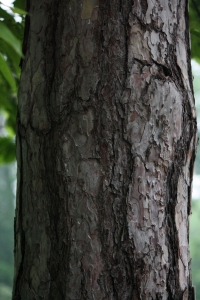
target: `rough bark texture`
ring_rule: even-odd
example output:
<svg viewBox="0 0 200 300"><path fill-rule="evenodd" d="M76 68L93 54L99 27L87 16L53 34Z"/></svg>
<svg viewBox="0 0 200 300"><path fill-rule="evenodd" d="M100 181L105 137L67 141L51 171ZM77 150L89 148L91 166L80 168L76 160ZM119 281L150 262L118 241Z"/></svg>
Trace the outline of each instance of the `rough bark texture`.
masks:
<svg viewBox="0 0 200 300"><path fill-rule="evenodd" d="M196 143L196 123L190 64L187 0L50 0L46 1L32 0L28 5L30 16L26 21L25 50L19 93L19 106L17 144L18 180L15 237L15 273L13 299L30 300L34 299L71 300L107 300L194 299L193 289L191 284L188 242L188 218L191 208L191 186Z"/></svg>

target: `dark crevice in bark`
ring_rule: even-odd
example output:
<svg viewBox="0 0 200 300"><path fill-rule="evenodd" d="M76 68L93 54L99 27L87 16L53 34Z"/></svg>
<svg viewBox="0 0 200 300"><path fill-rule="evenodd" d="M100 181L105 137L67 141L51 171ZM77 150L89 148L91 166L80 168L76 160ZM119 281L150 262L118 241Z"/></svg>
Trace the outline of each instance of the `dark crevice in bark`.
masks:
<svg viewBox="0 0 200 300"><path fill-rule="evenodd" d="M183 107L184 111L183 118L183 123L184 141L184 145L187 150L184 155L188 155L190 158L189 171L190 178L193 178L194 166L194 164L196 156L196 151L197 139L198 139L197 135L194 135L194 132L198 132L197 128L197 124L196 120L193 119L193 114L191 105L188 102L187 96L185 93L184 98ZM189 216L191 213L192 191L192 182L188 187L188 204L187 208L188 214ZM191 147L191 143L193 137L193 141L192 150ZM190 82L192 86L191 80L192 80L190 75ZM186 156L185 161L187 158Z"/></svg>
<svg viewBox="0 0 200 300"><path fill-rule="evenodd" d="M134 61L139 63L142 67L149 66L147 67L152 67L153 65L157 67L157 69L153 75L152 73L151 80L156 79L167 81L171 81L173 80L172 76L172 72L170 68L168 66L164 65L163 65L152 59L151 62L146 62L148 61L141 60L137 58L134 58Z"/></svg>
<svg viewBox="0 0 200 300"><path fill-rule="evenodd" d="M113 295L115 300L119 300L118 295L118 293L115 287L116 287L116 283L115 282L114 277L113 277L111 272L113 271L111 270L110 274L112 285Z"/></svg>
<svg viewBox="0 0 200 300"><path fill-rule="evenodd" d="M59 37L61 36L63 28L62 19L63 21L63 11L61 8L61 2L54 1L47 8L49 17L48 19L49 25L46 29L46 42L44 46L45 56L46 83L45 100L49 120L51 120L51 129L45 138L44 147L44 157L43 157L45 165L47 182L47 189L49 197L48 211L49 215L50 227L48 230L51 241L51 250L48 264L48 268L50 275L49 299L65 299L67 284L65 283L69 272L69 267L67 263L71 246L70 243L70 235L67 227L64 231L61 231L61 219L69 218L66 209L65 198L59 198L59 185L65 186L65 182L61 183L63 178L59 181L60 174L55 173L56 168L56 162L54 157L59 154L59 135L55 135L55 131L62 132L62 128L58 124L61 120L57 119L56 122L50 101L52 92L55 92L55 85L59 83L58 79L56 66L59 65L60 45ZM66 117L61 112L60 116ZM52 151L49 151L49 146Z"/></svg>
<svg viewBox="0 0 200 300"><path fill-rule="evenodd" d="M134 61L138 62L141 66L152 66L152 63L148 62L147 61L136 58L134 58Z"/></svg>
<svg viewBox="0 0 200 300"><path fill-rule="evenodd" d="M157 62L154 60L153 61L158 67L159 73L161 78L163 77L167 77L168 80L170 77L170 81L172 76L172 72L171 70L168 66L162 65Z"/></svg>
<svg viewBox="0 0 200 300"><path fill-rule="evenodd" d="M190 177L192 178L194 173L194 165L196 157L196 152L194 149L192 152L192 155L189 168L190 173ZM192 210L192 183L189 187L188 185L188 194L190 198L190 201L188 201L188 215L190 215ZM193 149L197 148L196 147L196 140L195 138L193 145ZM191 137L193 133L191 129ZM196 126L193 127L196 128Z"/></svg>
<svg viewBox="0 0 200 300"><path fill-rule="evenodd" d="M147 11L148 7L148 5L147 0L143 0L139 1L141 2L142 13L145 15Z"/></svg>
<svg viewBox="0 0 200 300"><path fill-rule="evenodd" d="M192 286L191 288L190 286L189 293L189 299L187 300L196 300L196 291L194 286Z"/></svg>
<svg viewBox="0 0 200 300"><path fill-rule="evenodd" d="M168 52L170 53L169 57L169 61L172 72L173 79L178 89L178 90L183 91L185 88L183 76L182 71L180 67L177 63L177 56L178 54L176 52L176 45L178 38L178 25L175 25L173 30L172 37L172 44L168 45ZM179 11L181 6L181 2L177 7L176 13L177 17L177 24L179 24L179 18L181 18L179 15Z"/></svg>
<svg viewBox="0 0 200 300"><path fill-rule="evenodd" d="M168 46L168 50L170 54L169 58L169 62L170 64L168 68L170 70L172 79L179 90L183 90L185 88L182 76L182 72L178 64L177 65L176 53L175 55L176 51L175 46L171 44L171 45ZM176 38L175 36L174 41L175 43Z"/></svg>
<svg viewBox="0 0 200 300"><path fill-rule="evenodd" d="M90 299L89 298L87 292L86 288L85 290L86 283L85 276L87 275L85 275L82 263L81 264L81 268L80 266L82 276L81 285L81 294L83 298L81 299L86 300Z"/></svg>
<svg viewBox="0 0 200 300"><path fill-rule="evenodd" d="M30 25L30 15L28 14L26 14L25 18L24 33L22 48L22 53L24 57L26 54L27 47L29 35ZM26 2L25 9L27 13L29 13L30 9L30 0L26 0ZM23 67L22 66L24 60L22 57L20 60L19 67Z"/></svg>
<svg viewBox="0 0 200 300"><path fill-rule="evenodd" d="M120 4L121 10L120 10L122 14L124 22L124 26L128 26L128 21L129 15L132 9L133 3L133 1L131 0L120 0Z"/></svg>
<svg viewBox="0 0 200 300"><path fill-rule="evenodd" d="M123 0L120 0L119 5L119 10L123 15Z"/></svg>
<svg viewBox="0 0 200 300"><path fill-rule="evenodd" d="M15 234L14 239L14 251L15 255L17 250L19 246L17 246L17 233L21 238L20 242L21 260L20 264L14 284L13 296L12 300L21 300L21 281L23 274L24 270L25 248L26 247L25 242L25 233L23 229L23 205L22 207L23 192L24 176L25 176L23 168L23 161L22 140L22 136L21 131L25 131L19 120L19 115L17 116L18 130L18 134L17 147L20 147L20 156L18 156L18 164L20 167L20 182L17 193L18 193L18 214L17 216L16 214L14 226L15 224L14 231ZM18 225L16 223L17 221Z"/></svg>
<svg viewBox="0 0 200 300"><path fill-rule="evenodd" d="M189 13L189 5L188 0L186 0L185 11L185 20L186 24L185 39L187 47L187 62L188 72L190 87L191 90L193 95L194 95L193 84L193 80L191 64L191 54L190 43L191 43L190 39L190 34L189 27L190 29L189 22L190 18ZM199 15L200 17L200 11L198 11ZM193 98L195 104L195 99L193 96ZM194 3L194 0L191 1Z"/></svg>
<svg viewBox="0 0 200 300"><path fill-rule="evenodd" d="M175 207L177 203L177 189L179 177L182 173L182 169L185 164L186 159L185 155L189 149L185 153L184 146L188 138L185 134L178 142L176 146L175 153L174 161L170 170L168 174L167 185L171 188L168 191L168 197L166 210L168 229L168 239L169 243L168 243L170 251L171 257L169 273L168 289L169 295L172 294L174 298L172 299L178 299L181 295L180 289L178 284L179 280L178 270L179 248L180 247L179 242L178 233L176 228L175 215ZM174 290L176 292L174 295Z"/></svg>
<svg viewBox="0 0 200 300"><path fill-rule="evenodd" d="M61 131L60 126L54 124L54 129L44 138L43 147L43 155L45 169L45 173L47 184L45 188L48 194L48 204L47 206L50 224L49 223L49 228L46 228L50 238L51 242L50 255L48 263L48 268L50 275L51 280L49 290L49 299L55 299L55 297L60 300L65 299L67 284L65 283L68 275L69 269L67 262L69 257L70 247L70 235L68 229L69 227L62 228L61 220L68 218L68 214L66 206L65 199L59 197L59 186L61 185L65 186L65 184L59 173L55 172L56 168L56 162L54 158L58 155L59 151L59 141L58 143L55 141L59 140L59 135L54 134L56 130ZM48 150L50 146L51 151ZM65 223L66 226L69 221Z"/></svg>
<svg viewBox="0 0 200 300"><path fill-rule="evenodd" d="M125 53L123 69L124 71L124 79L122 87L123 87L123 92L126 87L126 81L130 72L128 64L128 49L129 39L129 35L130 27L128 23L129 13L123 17L125 18L124 22L124 41ZM131 8L132 6L129 2L129 8L131 12Z"/></svg>
<svg viewBox="0 0 200 300"><path fill-rule="evenodd" d="M57 92L56 85L59 85L58 74L59 76L59 68L56 67L60 65L60 57L59 59L60 53L61 42L60 38L62 35L63 30L64 16L63 16L65 8L63 9L62 5L62 1L53 1L49 6L47 5L46 13L48 14L48 25L46 28L46 39L44 45L44 54L45 52L44 63L45 67L44 68L45 72L46 84L46 98L45 96L46 107L48 107L47 114L50 122L53 122L55 118L55 113L52 107L52 103L50 101L52 94ZM59 121L61 120L56 120Z"/></svg>
<svg viewBox="0 0 200 300"><path fill-rule="evenodd" d="M172 165L168 174L167 185L171 188L168 191L168 197L166 210L168 229L168 244L170 252L171 261L170 262L170 267L168 277L168 292L170 296L169 299L173 299L178 300L182 294L178 285L179 279L178 271L179 247L180 247L179 242L178 233L175 224L175 207L177 203L177 189L179 177L182 173L183 166L186 164L186 156L189 152L191 139L192 139L194 130L193 123L189 122L188 119L186 112L187 112L189 108L186 109L185 104L184 107L183 124L187 124L183 128L184 133L182 137L177 144L175 151L174 163ZM194 151L193 156L190 162L193 170L194 156ZM190 194L189 192L188 207L190 211ZM191 282L189 288L191 290ZM189 210L187 214L189 215ZM190 175L192 176L192 172Z"/></svg>

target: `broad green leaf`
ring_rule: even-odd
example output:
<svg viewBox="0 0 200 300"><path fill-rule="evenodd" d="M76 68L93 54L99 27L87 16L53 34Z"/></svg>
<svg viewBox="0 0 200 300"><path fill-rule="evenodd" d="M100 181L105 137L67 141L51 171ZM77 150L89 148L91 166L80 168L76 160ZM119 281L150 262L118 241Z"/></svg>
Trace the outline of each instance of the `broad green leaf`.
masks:
<svg viewBox="0 0 200 300"><path fill-rule="evenodd" d="M0 22L0 38L1 38L9 44L10 44L15 51L21 56L22 54L21 49L21 45L20 41L16 38L8 27L2 22Z"/></svg>
<svg viewBox="0 0 200 300"><path fill-rule="evenodd" d="M7 163L11 162L15 160L15 145L13 137L15 135L16 127L17 101L16 96L14 92L16 93L17 87L19 80L20 70L19 65L20 59L22 55L21 46L21 42L23 38L24 25L25 15L25 0L15 0L13 4L15 8L11 7L9 8L11 9L8 13L0 4L0 108L1 114L3 114L5 119L5 123L4 127L6 131L7 135L6 137L0 137L0 163ZM16 21L15 17L15 13L21 14L21 21Z"/></svg>
<svg viewBox="0 0 200 300"><path fill-rule="evenodd" d="M13 138L7 137L0 137L0 164L4 163L8 163L14 161L15 159L15 144Z"/></svg>
<svg viewBox="0 0 200 300"><path fill-rule="evenodd" d="M200 1L198 0L191 0L189 1L190 7L189 5L190 20L190 24L191 42L191 52L192 58L193 58L198 62L200 62L200 25L200 13L199 15L200 9Z"/></svg>
<svg viewBox="0 0 200 300"><path fill-rule="evenodd" d="M0 54L0 70L2 74L9 84L12 89L13 92L16 92L17 89L16 84L9 67L7 63L3 57L1 53Z"/></svg>
<svg viewBox="0 0 200 300"><path fill-rule="evenodd" d="M17 104L16 97L12 97L7 93L3 91L0 94L0 109L6 119L5 126L7 130L9 136L14 136L16 131L16 122L17 108Z"/></svg>
<svg viewBox="0 0 200 300"><path fill-rule="evenodd" d="M22 15L26 15L27 13L27 12L21 9L16 7L12 7L11 10L15 13Z"/></svg>
<svg viewBox="0 0 200 300"><path fill-rule="evenodd" d="M4 41L0 39L0 53L1 53L6 56L8 61L9 61L9 65L12 71L15 75L16 78L19 78L20 74L21 71L19 66L20 60L21 57L19 56L9 44Z"/></svg>
<svg viewBox="0 0 200 300"><path fill-rule="evenodd" d="M17 38L21 45L23 39L24 33L23 35L24 31L24 25L23 27L24 21L23 24L15 21L14 17L13 19L9 20L10 21L6 20L5 20L4 24L7 26L15 37L16 38ZM20 48L21 50L21 47Z"/></svg>

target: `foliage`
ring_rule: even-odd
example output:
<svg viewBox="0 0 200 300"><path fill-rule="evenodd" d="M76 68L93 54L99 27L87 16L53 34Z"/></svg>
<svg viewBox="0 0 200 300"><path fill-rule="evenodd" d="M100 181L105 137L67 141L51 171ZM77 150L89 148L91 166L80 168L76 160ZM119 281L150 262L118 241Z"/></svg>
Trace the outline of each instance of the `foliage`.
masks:
<svg viewBox="0 0 200 300"><path fill-rule="evenodd" d="M0 299L3 300L10 300L12 296L12 291L11 287L8 286L3 284L0 284Z"/></svg>
<svg viewBox="0 0 200 300"><path fill-rule="evenodd" d="M11 299L14 263L13 258L14 234L13 230L14 230L13 226L14 212L14 202L13 185L16 179L15 178L16 166L12 164L2 165L0 169L0 250L0 300L9 300Z"/></svg>
<svg viewBox="0 0 200 300"><path fill-rule="evenodd" d="M200 1L198 0L191 0L189 1L190 23L191 41L191 52L192 58L194 58L199 64L200 62L200 25L199 27L200 19Z"/></svg>
<svg viewBox="0 0 200 300"><path fill-rule="evenodd" d="M17 109L17 90L19 82L20 73L20 69L19 64L22 56L21 47L23 37L23 33L25 13L24 9L25 1L23 0L15 0L12 6L8 12L8 7L6 7L0 3L0 92L0 117L5 119L5 136L0 138L0 163L7 163L15 160L15 148L14 144L15 134L15 128ZM16 19L16 12L18 17Z"/></svg>

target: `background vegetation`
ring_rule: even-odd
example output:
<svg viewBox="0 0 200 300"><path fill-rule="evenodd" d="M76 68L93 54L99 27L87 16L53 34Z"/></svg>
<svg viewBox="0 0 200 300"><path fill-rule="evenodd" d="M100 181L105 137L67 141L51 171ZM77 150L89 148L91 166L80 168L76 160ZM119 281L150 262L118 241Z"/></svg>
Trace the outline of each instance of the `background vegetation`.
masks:
<svg viewBox="0 0 200 300"><path fill-rule="evenodd" d="M2 164L0 168L0 300L11 300L14 264L13 259L13 250L14 240L13 227L15 199L16 165L15 162L15 126L17 110L17 90L19 82L20 73L20 69L19 65L22 58L21 46L23 38L23 33L25 17L25 0L15 0L10 8L4 5L0 1L0 164ZM200 300L200 236L198 230L200 226L200 201L193 201L193 212L190 223L190 245L192 261L192 269L193 283L196 287L196 299ZM200 63L200 0L190 0L190 10L191 50L192 57L196 62ZM197 110L200 119L200 65L198 70L197 64L193 63L194 69L194 86ZM200 175L200 150L197 154L197 159L195 167L195 174ZM4 0L5 4L8 1Z"/></svg>

